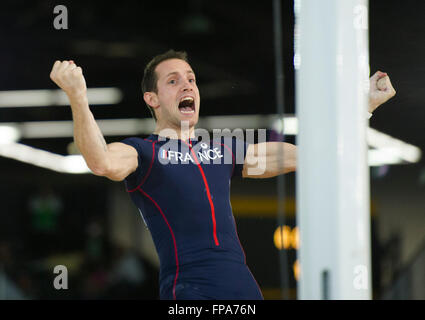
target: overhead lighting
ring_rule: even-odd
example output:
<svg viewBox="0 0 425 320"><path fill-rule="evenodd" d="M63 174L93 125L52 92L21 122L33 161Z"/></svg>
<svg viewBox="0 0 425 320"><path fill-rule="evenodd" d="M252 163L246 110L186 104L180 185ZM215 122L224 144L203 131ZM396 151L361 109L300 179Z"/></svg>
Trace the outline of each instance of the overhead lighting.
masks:
<svg viewBox="0 0 425 320"><path fill-rule="evenodd" d="M292 116L293 117L287 116L289 117L284 117L283 121L279 119L276 119L273 124L272 128L279 133L282 133L282 125L283 127L283 133L286 135L297 135L298 131L298 121L296 117Z"/></svg>
<svg viewBox="0 0 425 320"><path fill-rule="evenodd" d="M0 107L6 108L27 107L54 106L62 106L69 105L69 99L63 90L57 89L47 90L49 89L43 89L39 90L18 90L0 91ZM87 94L88 100L90 105L107 105L119 103L122 99L122 93L120 89L116 88L87 88Z"/></svg>
<svg viewBox="0 0 425 320"><path fill-rule="evenodd" d="M28 146L23 144L15 143L11 143L9 144L4 144L0 145L0 156L1 156L13 159L26 163L63 173L77 174L88 173L92 172L87 166L83 157L82 156L74 155L64 156Z"/></svg>
<svg viewBox="0 0 425 320"><path fill-rule="evenodd" d="M18 128L14 125L6 125L2 124L4 125L0 125L0 144L7 144L15 142L19 140L20 138L20 132Z"/></svg>
<svg viewBox="0 0 425 320"><path fill-rule="evenodd" d="M400 163L404 162L413 163L417 163L421 158L422 151L417 147L412 145L390 136L377 130L372 128L368 128L367 135L367 139L368 145L376 149L380 150L382 156L386 155L389 159L393 159L398 158Z"/></svg>
<svg viewBox="0 0 425 320"><path fill-rule="evenodd" d="M275 115L258 116L259 115L241 115L239 116L214 116L200 117L197 127L209 130L216 129L235 129L239 128L244 129L267 128L273 123L272 128L280 132L282 126ZM5 123L7 125L12 125L18 127L21 133L21 137L25 139L46 138L61 138L73 136L73 121L66 120L64 121L40 121ZM145 119L111 119L95 120L100 129L105 136L119 136L143 134L151 134L155 129L155 121L150 117ZM298 130L298 122L295 116L289 116L284 119L285 135L296 135Z"/></svg>
<svg viewBox="0 0 425 320"><path fill-rule="evenodd" d="M0 151L0 155L62 172L73 173L90 173L81 155L65 156L58 155L45 151L14 143L20 137L24 139L38 138L73 137L73 121L42 121L37 122L3 123L0 127L4 134L0 130L0 139L9 145L3 145ZM371 128L367 128L367 143L372 148L368 152L369 166L389 165L418 162L421 158L422 153L419 148ZM203 128L207 130L218 129L237 129L272 128L278 132L282 132L282 123L277 115L239 115L235 116L217 116L201 117L198 124L198 128ZM145 119L118 119L96 120L104 136L126 136L148 134L152 133L156 127L153 118ZM283 126L285 135L298 135L298 120L294 115L289 115L284 118Z"/></svg>
<svg viewBox="0 0 425 320"><path fill-rule="evenodd" d="M402 158L400 158L398 154L399 154L398 150L394 148L388 148L386 149L372 149L368 150L368 158L369 166L373 167L387 165L392 165L405 163Z"/></svg>
<svg viewBox="0 0 425 320"><path fill-rule="evenodd" d="M22 139L56 138L73 137L73 121L66 120L64 121L35 121L11 123L3 123L6 125L16 127L20 132ZM107 119L103 120L95 120L102 132L106 136L118 136L140 134L145 134L153 132L155 128L155 123L153 119Z"/></svg>

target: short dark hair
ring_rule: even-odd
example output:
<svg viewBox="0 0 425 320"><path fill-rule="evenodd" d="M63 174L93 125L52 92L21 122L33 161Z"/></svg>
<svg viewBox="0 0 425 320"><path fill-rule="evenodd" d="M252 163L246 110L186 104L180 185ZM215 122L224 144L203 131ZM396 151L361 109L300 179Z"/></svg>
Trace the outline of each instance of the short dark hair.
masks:
<svg viewBox="0 0 425 320"><path fill-rule="evenodd" d="M157 75L155 71L156 68L161 62L172 59L179 59L188 62L187 52L181 51L175 51L171 49L166 52L162 54L157 55L145 66L144 73L141 85L143 94L146 92L153 92L158 93L157 84L157 79L158 81ZM155 113L153 108L147 104L146 104L152 115L155 120L157 120Z"/></svg>

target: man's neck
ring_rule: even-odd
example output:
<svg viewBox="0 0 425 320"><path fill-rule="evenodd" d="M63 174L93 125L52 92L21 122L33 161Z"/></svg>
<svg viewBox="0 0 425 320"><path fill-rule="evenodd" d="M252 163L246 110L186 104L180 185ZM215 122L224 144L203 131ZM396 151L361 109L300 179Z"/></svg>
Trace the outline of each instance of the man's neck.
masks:
<svg viewBox="0 0 425 320"><path fill-rule="evenodd" d="M159 136L165 137L173 139L178 139L186 141L190 139L191 138L195 138L195 130L194 126L190 127L189 127L187 121L185 124L184 121L180 127L178 127L167 125L161 125L161 124L157 122L156 125L155 129L153 133L158 135Z"/></svg>

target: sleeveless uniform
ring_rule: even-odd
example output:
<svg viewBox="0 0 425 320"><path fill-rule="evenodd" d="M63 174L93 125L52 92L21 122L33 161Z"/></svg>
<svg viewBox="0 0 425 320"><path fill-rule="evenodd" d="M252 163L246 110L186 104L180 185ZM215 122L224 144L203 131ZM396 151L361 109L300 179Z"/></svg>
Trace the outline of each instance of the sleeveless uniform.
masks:
<svg viewBox="0 0 425 320"><path fill-rule="evenodd" d="M230 200L230 182L232 177L241 175L247 145L244 141L231 137L223 137L217 140L206 141L171 139L152 134L146 139L132 137L124 139L123 143L133 146L138 151L138 168L125 179L126 188L151 233L160 261L160 299L263 299L260 289L246 264L246 258L238 237Z"/></svg>

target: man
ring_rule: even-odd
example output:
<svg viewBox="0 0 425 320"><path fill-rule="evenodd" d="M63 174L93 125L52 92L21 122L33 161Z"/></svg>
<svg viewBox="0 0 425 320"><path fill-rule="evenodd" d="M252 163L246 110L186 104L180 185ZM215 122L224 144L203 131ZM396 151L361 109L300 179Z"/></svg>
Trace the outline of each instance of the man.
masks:
<svg viewBox="0 0 425 320"><path fill-rule="evenodd" d="M230 181L233 176L256 178L267 178L296 170L296 147L290 143L268 142L253 144L242 143L242 148L237 148L238 141L234 138L199 142L195 137L195 126L198 121L200 106L200 96L194 72L189 64L185 53L171 50L164 54L154 57L145 69L142 87L144 100L156 121L156 130L146 139L128 138L120 142L107 144L90 111L87 99L86 86L81 67L77 67L73 61L55 61L50 78L66 92L70 101L74 122L74 139L88 166L95 175L104 176L115 181L125 181L127 190L140 212L152 235L160 260L160 299L263 299L261 292L246 264L245 255L239 241L230 203ZM389 79L385 73L377 72L371 79L370 102L370 113L395 94ZM378 79L384 79L387 88L381 91L377 87ZM242 161L238 157L242 151Z"/></svg>

